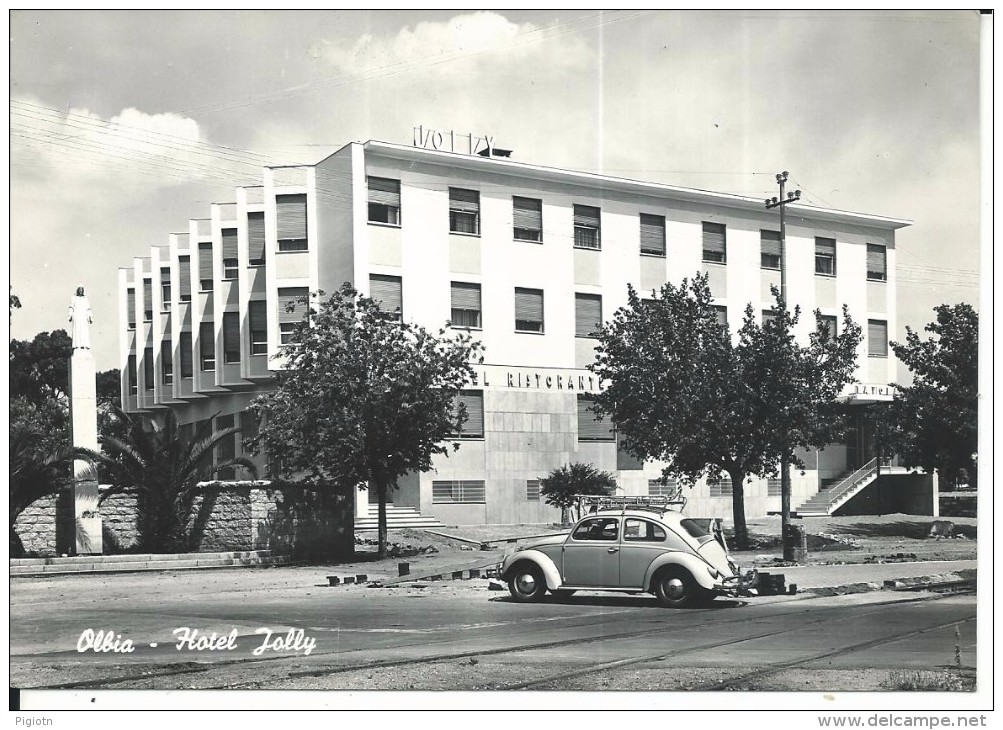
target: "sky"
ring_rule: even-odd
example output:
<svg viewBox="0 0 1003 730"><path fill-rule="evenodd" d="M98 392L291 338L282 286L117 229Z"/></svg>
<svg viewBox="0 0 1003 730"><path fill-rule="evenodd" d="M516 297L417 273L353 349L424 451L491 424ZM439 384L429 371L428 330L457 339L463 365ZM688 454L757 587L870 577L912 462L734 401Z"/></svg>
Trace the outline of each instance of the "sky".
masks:
<svg viewBox="0 0 1003 730"><path fill-rule="evenodd" d="M187 227L188 218L207 217L210 202L231 202L238 185L260 184L262 164L314 163L348 142L374 139L410 145L414 125L489 134L518 161L759 197L776 195L775 172L788 170L810 204L913 220L913 225L898 232L898 332L924 327L940 302L979 304L980 17L973 11L468 11L13 11L10 15L10 280L23 306L12 315L11 336L25 340L40 331L66 327L67 306L77 285L85 286L95 314L92 337L98 370L118 367L117 270Z"/></svg>

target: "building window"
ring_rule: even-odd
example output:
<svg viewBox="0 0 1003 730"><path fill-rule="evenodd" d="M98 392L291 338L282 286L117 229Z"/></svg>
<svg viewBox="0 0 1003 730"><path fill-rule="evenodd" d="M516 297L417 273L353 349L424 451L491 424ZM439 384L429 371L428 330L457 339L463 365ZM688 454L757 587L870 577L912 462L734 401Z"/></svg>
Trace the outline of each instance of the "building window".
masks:
<svg viewBox="0 0 1003 730"><path fill-rule="evenodd" d="M235 458L236 454L236 443L237 433L232 433L219 441L216 451L216 459L218 464L222 464ZM232 415L216 416L216 427L217 431L233 428L235 424L235 417ZM217 478L226 481L235 479L235 469L232 467L227 467L217 472Z"/></svg>
<svg viewBox="0 0 1003 730"><path fill-rule="evenodd" d="M542 242L542 200L513 196L513 235L515 240L538 242Z"/></svg>
<svg viewBox="0 0 1003 730"><path fill-rule="evenodd" d="M402 278L397 276L377 275L370 275L370 296L377 304L380 310L392 318L403 321L402 300Z"/></svg>
<svg viewBox="0 0 1003 730"><path fill-rule="evenodd" d="M213 291L213 251L211 242L202 242L198 244L198 263L199 269L200 291L205 292L209 292Z"/></svg>
<svg viewBox="0 0 1003 730"><path fill-rule="evenodd" d="M143 284L143 290L144 312L143 318L144 322L152 322L153 316L152 280L148 279L144 279Z"/></svg>
<svg viewBox="0 0 1003 730"><path fill-rule="evenodd" d="M162 385L172 385L173 381L173 352L170 340L164 340L161 345L161 359Z"/></svg>
<svg viewBox="0 0 1003 730"><path fill-rule="evenodd" d="M887 281L887 254L886 247L882 245L872 244L867 244L866 257L867 280L876 281Z"/></svg>
<svg viewBox="0 0 1003 730"><path fill-rule="evenodd" d="M252 212L248 214L248 244L249 266L265 266L266 246L265 219L263 212Z"/></svg>
<svg viewBox="0 0 1003 730"><path fill-rule="evenodd" d="M267 303L262 300L249 301L248 314L250 337L250 349L251 355L263 355L267 354Z"/></svg>
<svg viewBox="0 0 1003 730"><path fill-rule="evenodd" d="M666 256L665 216L640 213L640 254Z"/></svg>
<svg viewBox="0 0 1003 730"><path fill-rule="evenodd" d="M280 252L303 251L308 250L307 229L307 197L304 193L294 195L276 195L278 249Z"/></svg>
<svg viewBox="0 0 1003 730"><path fill-rule="evenodd" d="M660 479L652 479L648 480L647 491L648 496L663 497L675 497L678 491L676 479Z"/></svg>
<svg viewBox="0 0 1003 730"><path fill-rule="evenodd" d="M767 478L767 497L782 497L782 491L781 480L778 476L777 478Z"/></svg>
<svg viewBox="0 0 1003 730"><path fill-rule="evenodd" d="M154 363L153 348L145 348L144 353L144 390L151 391L154 389L154 381L155 377L154 370Z"/></svg>
<svg viewBox="0 0 1003 730"><path fill-rule="evenodd" d="M481 285L472 283L451 282L451 315L450 322L453 327L462 328L481 328Z"/></svg>
<svg viewBox="0 0 1003 730"><path fill-rule="evenodd" d="M525 332L544 333L544 325L543 290L515 287L515 332Z"/></svg>
<svg viewBox="0 0 1003 730"><path fill-rule="evenodd" d="M602 327L602 299L600 295L582 294L575 293L576 337L594 338Z"/></svg>
<svg viewBox="0 0 1003 730"><path fill-rule="evenodd" d="M594 409L594 399L587 396L577 396L578 426L578 441L592 441L611 442L615 441L615 432L612 424L604 418L597 419Z"/></svg>
<svg viewBox="0 0 1003 730"><path fill-rule="evenodd" d="M539 502L541 494L540 489L540 479L534 479L532 480L527 480L526 485L526 502Z"/></svg>
<svg viewBox="0 0 1003 730"><path fill-rule="evenodd" d="M200 327L199 345L200 347L200 367L203 372L215 371L215 338L213 322L201 322Z"/></svg>
<svg viewBox="0 0 1003 730"><path fill-rule="evenodd" d="M449 188L449 214L450 232L471 235L479 235L479 191L455 188Z"/></svg>
<svg viewBox="0 0 1003 730"><path fill-rule="evenodd" d="M189 379L193 377L193 349L192 334L190 331L180 332L180 340L179 344L180 350L180 364L181 370L180 375L182 379Z"/></svg>
<svg viewBox="0 0 1003 730"><path fill-rule="evenodd" d="M280 333L280 344L284 345L292 343L295 330L297 324L303 321L304 317L308 312L309 306L308 298L309 292L308 287L280 287L277 292L278 306L278 318Z"/></svg>
<svg viewBox="0 0 1003 730"><path fill-rule="evenodd" d="M775 312L771 309L766 309L761 311L761 321L763 326L773 322L776 318Z"/></svg>
<svg viewBox="0 0 1003 730"><path fill-rule="evenodd" d="M134 288L131 287L127 289L127 328L130 330L136 330L136 296Z"/></svg>
<svg viewBox="0 0 1003 730"><path fill-rule="evenodd" d="M817 318L817 328L820 333L825 333L827 340L835 338L837 334L837 317L830 315L819 315Z"/></svg>
<svg viewBox="0 0 1003 730"><path fill-rule="evenodd" d="M183 302L187 302L191 301L191 268L189 256L179 256L179 301Z"/></svg>
<svg viewBox="0 0 1003 730"><path fill-rule="evenodd" d="M172 294L171 289L171 275L170 268L166 267L161 267L160 271L160 275L162 299L162 311L169 311L171 308L171 298Z"/></svg>
<svg viewBox="0 0 1003 730"><path fill-rule="evenodd" d="M135 353L128 356L127 372L128 370L128 391L130 395L138 395L138 385L137 362Z"/></svg>
<svg viewBox="0 0 1003 730"><path fill-rule="evenodd" d="M888 356L888 339L887 322L880 320L868 320L868 354L872 357L880 357L884 358Z"/></svg>
<svg viewBox="0 0 1003 730"><path fill-rule="evenodd" d="M582 205L573 205L574 236L574 247L597 250L601 249L601 208Z"/></svg>
<svg viewBox="0 0 1003 730"><path fill-rule="evenodd" d="M237 279L238 275L238 236L237 229L222 229L222 235L223 279Z"/></svg>
<svg viewBox="0 0 1003 730"><path fill-rule="evenodd" d="M779 231L761 230L761 268L766 269L779 270L781 267L781 242Z"/></svg>
<svg viewBox="0 0 1003 730"><path fill-rule="evenodd" d="M727 260L726 241L726 226L723 224L714 223L706 221L702 223L702 261L707 262L724 264Z"/></svg>
<svg viewBox="0 0 1003 730"><path fill-rule="evenodd" d="M483 480L463 480L439 481L433 481L432 498L433 503L464 503L485 504L485 484Z"/></svg>
<svg viewBox="0 0 1003 730"><path fill-rule="evenodd" d="M815 237L815 272L817 275L836 276L836 240L833 238Z"/></svg>
<svg viewBox="0 0 1003 730"><path fill-rule="evenodd" d="M727 307L723 305L711 305L716 317L719 325L728 328L729 324Z"/></svg>
<svg viewBox="0 0 1003 730"><path fill-rule="evenodd" d="M240 336L239 313L235 312L225 312L223 315L223 331L224 363L231 364L240 362Z"/></svg>
<svg viewBox="0 0 1003 730"><path fill-rule="evenodd" d="M454 414L458 413L460 405L465 408L466 418L459 432L452 434L452 438L465 439L484 439L483 391L460 391L454 403Z"/></svg>
<svg viewBox="0 0 1003 730"><path fill-rule="evenodd" d="M368 177L368 222L396 226L400 226L400 181L398 180L375 177Z"/></svg>
<svg viewBox="0 0 1003 730"><path fill-rule="evenodd" d="M711 478L707 480L709 492L709 497L732 497L732 483L730 477L724 476L715 478Z"/></svg>

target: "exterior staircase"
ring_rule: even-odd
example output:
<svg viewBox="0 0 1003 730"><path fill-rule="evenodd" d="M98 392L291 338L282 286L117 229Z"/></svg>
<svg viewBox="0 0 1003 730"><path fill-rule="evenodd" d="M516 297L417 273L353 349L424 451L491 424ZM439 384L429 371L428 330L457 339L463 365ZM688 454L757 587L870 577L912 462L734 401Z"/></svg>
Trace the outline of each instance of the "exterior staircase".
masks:
<svg viewBox="0 0 1003 730"><path fill-rule="evenodd" d="M830 516L841 506L876 480L879 474L879 463L877 457L868 462L858 469L844 476L829 480L824 480L822 489L807 501L796 508L796 514L801 517L809 517Z"/></svg>
<svg viewBox="0 0 1003 730"><path fill-rule="evenodd" d="M442 527L446 526L433 516L423 516L417 509L389 504L386 508L387 514L387 529L415 528L419 529L428 528ZM355 532L378 531L378 504L369 504L368 514L364 517L355 517Z"/></svg>

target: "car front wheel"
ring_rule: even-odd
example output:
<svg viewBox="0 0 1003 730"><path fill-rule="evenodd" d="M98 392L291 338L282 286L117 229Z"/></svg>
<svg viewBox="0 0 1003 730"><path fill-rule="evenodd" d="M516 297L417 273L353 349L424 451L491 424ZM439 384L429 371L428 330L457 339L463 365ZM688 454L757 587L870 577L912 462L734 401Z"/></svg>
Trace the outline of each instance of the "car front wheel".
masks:
<svg viewBox="0 0 1003 730"><path fill-rule="evenodd" d="M674 608L680 608L694 604L703 596L704 591L695 581L690 573L682 568L668 568L657 574L653 582L653 593L662 605Z"/></svg>
<svg viewBox="0 0 1003 730"><path fill-rule="evenodd" d="M540 569L531 563L522 563L515 566L510 575L508 582L510 592L513 598L520 602L531 602L541 600L546 590L546 584Z"/></svg>

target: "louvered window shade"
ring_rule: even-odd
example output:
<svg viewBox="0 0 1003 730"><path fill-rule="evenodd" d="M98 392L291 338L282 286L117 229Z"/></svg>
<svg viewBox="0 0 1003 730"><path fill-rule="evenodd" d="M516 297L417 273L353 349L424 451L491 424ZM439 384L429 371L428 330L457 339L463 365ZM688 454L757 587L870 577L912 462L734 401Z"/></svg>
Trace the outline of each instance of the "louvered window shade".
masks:
<svg viewBox="0 0 1003 730"><path fill-rule="evenodd" d="M726 227L722 224L703 222L703 260L709 262L726 263Z"/></svg>
<svg viewBox="0 0 1003 730"><path fill-rule="evenodd" d="M451 210L460 212L471 213L479 213L479 192L474 190L461 189L457 188L449 188L449 206Z"/></svg>
<svg viewBox="0 0 1003 730"><path fill-rule="evenodd" d="M127 319L129 328L134 329L136 325L136 297L134 288L127 288Z"/></svg>
<svg viewBox="0 0 1003 730"><path fill-rule="evenodd" d="M887 279L887 260L886 247L881 245L867 244L866 257L866 263L867 279L871 280L884 281Z"/></svg>
<svg viewBox="0 0 1003 730"><path fill-rule="evenodd" d="M280 241L293 239L298 240L307 238L307 201L305 193L296 195L276 195L277 223L277 236Z"/></svg>
<svg viewBox="0 0 1003 730"><path fill-rule="evenodd" d="M640 253L655 255L665 255L666 251L665 224L664 216L642 214L640 216Z"/></svg>
<svg viewBox="0 0 1003 730"><path fill-rule="evenodd" d="M170 269L167 267L161 267L160 272L160 280L162 284L170 284L171 279L170 274Z"/></svg>
<svg viewBox="0 0 1003 730"><path fill-rule="evenodd" d="M542 236L542 201L538 199L533 199L514 196L513 201L513 218L514 238L521 240L540 241Z"/></svg>
<svg viewBox="0 0 1003 730"><path fill-rule="evenodd" d="M213 370L215 367L215 338L213 322L202 322L200 325L200 331L199 342L202 366L202 370Z"/></svg>
<svg viewBox="0 0 1003 730"><path fill-rule="evenodd" d="M308 304L305 300L308 295L308 287L288 287L278 289L278 320L280 324L287 323L298 323L302 321L307 310ZM288 311L288 308L291 303L293 307L293 311Z"/></svg>
<svg viewBox="0 0 1003 730"><path fill-rule="evenodd" d="M596 421L596 416L592 409L594 402L592 398L579 396L577 401L578 411L578 441L615 441L615 433L611 423L604 419Z"/></svg>
<svg viewBox="0 0 1003 730"><path fill-rule="evenodd" d="M154 363L153 348L145 348L143 361L144 369L144 390L154 390Z"/></svg>
<svg viewBox="0 0 1003 730"><path fill-rule="evenodd" d="M542 290L515 288L515 310L516 330L539 332L543 332L543 294Z"/></svg>
<svg viewBox="0 0 1003 730"><path fill-rule="evenodd" d="M370 275L370 297L378 303L381 311L388 313L392 313L396 311L402 311L402 281L400 277L377 275Z"/></svg>
<svg viewBox="0 0 1003 730"><path fill-rule="evenodd" d="M368 201L372 203L394 207L400 207L400 181L398 180L373 177L368 177Z"/></svg>
<svg viewBox="0 0 1003 730"><path fill-rule="evenodd" d="M191 297L191 269L189 256L179 256L179 297L181 301L190 301Z"/></svg>
<svg viewBox="0 0 1003 730"><path fill-rule="evenodd" d="M771 269L779 269L781 261L781 246L780 235L778 231L765 230L761 230L761 267Z"/></svg>
<svg viewBox="0 0 1003 730"><path fill-rule="evenodd" d="M240 363L240 338L239 313L235 312L227 312L223 314L223 330L224 362L229 363Z"/></svg>
<svg viewBox="0 0 1003 730"><path fill-rule="evenodd" d="M600 209L596 207L577 205L573 205L574 236L574 247L599 250L601 248L600 225Z"/></svg>
<svg viewBox="0 0 1003 730"><path fill-rule="evenodd" d="M212 279L213 273L213 254L211 242L200 242L198 246L199 279Z"/></svg>
<svg viewBox="0 0 1003 730"><path fill-rule="evenodd" d="M267 313L265 301L256 300L249 302L248 308L248 315L252 355L261 355L267 353Z"/></svg>
<svg viewBox="0 0 1003 730"><path fill-rule="evenodd" d="M264 212L254 212L248 214L248 227L249 265L264 265L265 261L265 251L266 241Z"/></svg>
<svg viewBox="0 0 1003 730"><path fill-rule="evenodd" d="M883 357L887 357L888 349L888 341L887 322L878 320L868 320L868 353L870 356Z"/></svg>
<svg viewBox="0 0 1003 730"><path fill-rule="evenodd" d="M464 438L479 439L484 437L483 391L462 391L458 394L454 408L458 412L460 403L466 408L466 419L459 432L453 435L458 438Z"/></svg>
<svg viewBox="0 0 1003 730"><path fill-rule="evenodd" d="M815 237L815 273L833 276L836 274L836 240L832 238Z"/></svg>
<svg viewBox="0 0 1003 730"><path fill-rule="evenodd" d="M137 359L135 354L130 354L128 357L127 372L129 394L134 395L137 393L137 381L138 377L137 372Z"/></svg>
<svg viewBox="0 0 1003 730"><path fill-rule="evenodd" d="M602 300L600 295L575 294L576 332L576 337L594 337L602 325Z"/></svg>
<svg viewBox="0 0 1003 730"><path fill-rule="evenodd" d="M181 378L191 378L193 375L193 354L192 333L188 331L180 333L180 343L179 341L180 353Z"/></svg>
<svg viewBox="0 0 1003 730"><path fill-rule="evenodd" d="M173 380L173 353L170 339L161 342L161 359L162 383L166 385L172 384Z"/></svg>
<svg viewBox="0 0 1003 730"><path fill-rule="evenodd" d="M152 319L153 304L152 289L152 282L148 279L144 279L143 286L144 321L151 321Z"/></svg>
<svg viewBox="0 0 1003 730"><path fill-rule="evenodd" d="M225 259L238 259L238 234L237 229L222 229L222 257Z"/></svg>
<svg viewBox="0 0 1003 730"><path fill-rule="evenodd" d="M600 208L581 205L574 205L573 209L574 221L574 225L598 228L600 224Z"/></svg>
<svg viewBox="0 0 1003 730"><path fill-rule="evenodd" d="M820 315L817 320L818 330L828 332L829 338L834 338L837 333L837 317L829 315Z"/></svg>
<svg viewBox="0 0 1003 730"><path fill-rule="evenodd" d="M460 327L481 327L481 288L479 284L452 282L451 287L451 316L450 321L453 326Z"/></svg>

